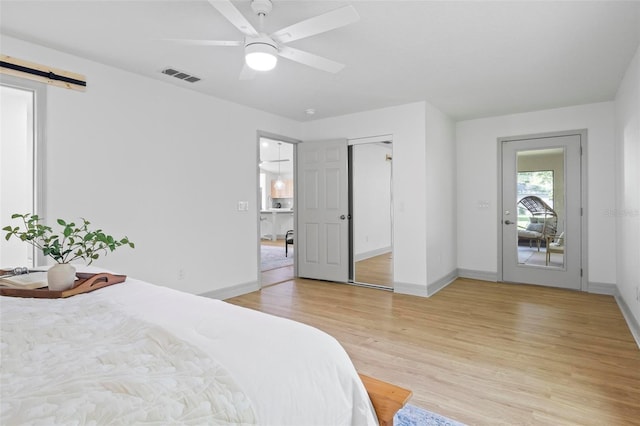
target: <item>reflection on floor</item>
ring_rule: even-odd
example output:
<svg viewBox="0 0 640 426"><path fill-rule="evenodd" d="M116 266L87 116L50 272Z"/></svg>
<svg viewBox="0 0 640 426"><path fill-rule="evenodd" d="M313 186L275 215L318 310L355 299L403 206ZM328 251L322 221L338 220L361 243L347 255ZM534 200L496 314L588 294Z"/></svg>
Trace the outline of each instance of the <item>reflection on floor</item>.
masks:
<svg viewBox="0 0 640 426"><path fill-rule="evenodd" d="M288 257L285 257L284 240L270 241L272 240L261 240L261 283L262 287L290 280L294 278L293 258L295 251L292 245L289 246L289 250ZM355 268L355 282L362 283L371 284L393 288L392 253L390 252L357 262Z"/></svg>
<svg viewBox="0 0 640 426"><path fill-rule="evenodd" d="M518 246L518 263L531 266L537 266L561 268L564 266L564 253L550 253L550 261L548 265L546 265L546 248L541 246L540 251L535 247Z"/></svg>
<svg viewBox="0 0 640 426"><path fill-rule="evenodd" d="M284 240L278 240L274 241L268 240L261 240L261 283L262 287L290 280L294 278L294 270L293 263L294 251L293 246L289 245L289 252L287 258L285 255ZM273 258L274 254L278 258Z"/></svg>
<svg viewBox="0 0 640 426"><path fill-rule="evenodd" d="M363 283L379 285L389 287L393 287L392 258L392 251L384 254L366 259L355 263L355 281L359 283Z"/></svg>
<svg viewBox="0 0 640 426"><path fill-rule="evenodd" d="M290 280L294 278L294 270L293 266L289 266L285 267L279 268L267 271L261 273L261 286L264 287L275 284Z"/></svg>

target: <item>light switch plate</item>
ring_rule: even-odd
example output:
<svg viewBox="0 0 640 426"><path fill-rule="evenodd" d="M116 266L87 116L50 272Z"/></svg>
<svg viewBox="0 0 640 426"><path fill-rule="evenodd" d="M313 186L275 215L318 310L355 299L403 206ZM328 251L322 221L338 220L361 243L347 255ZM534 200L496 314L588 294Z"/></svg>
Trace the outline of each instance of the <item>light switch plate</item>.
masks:
<svg viewBox="0 0 640 426"><path fill-rule="evenodd" d="M249 207L249 202L247 201L238 201L238 208L237 206L238 211L248 211Z"/></svg>

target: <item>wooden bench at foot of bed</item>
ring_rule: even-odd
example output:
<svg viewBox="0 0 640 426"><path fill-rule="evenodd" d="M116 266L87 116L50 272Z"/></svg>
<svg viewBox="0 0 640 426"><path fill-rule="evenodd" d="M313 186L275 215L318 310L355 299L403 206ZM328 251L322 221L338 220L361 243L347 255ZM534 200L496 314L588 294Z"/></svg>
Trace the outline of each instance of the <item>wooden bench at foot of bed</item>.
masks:
<svg viewBox="0 0 640 426"><path fill-rule="evenodd" d="M359 374L371 400L377 415L379 422L381 426L392 426L394 416L407 402L412 395L412 391L400 387L362 374Z"/></svg>

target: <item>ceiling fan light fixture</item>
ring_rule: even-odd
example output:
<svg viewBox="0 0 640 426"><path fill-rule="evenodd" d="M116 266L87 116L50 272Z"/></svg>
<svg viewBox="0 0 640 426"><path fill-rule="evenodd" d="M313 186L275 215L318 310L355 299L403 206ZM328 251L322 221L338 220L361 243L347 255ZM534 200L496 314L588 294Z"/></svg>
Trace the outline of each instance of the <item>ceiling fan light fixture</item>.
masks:
<svg viewBox="0 0 640 426"><path fill-rule="evenodd" d="M245 50L245 59L247 66L257 71L268 71L274 69L277 63L277 49L273 44L266 42L258 41L246 45Z"/></svg>
<svg viewBox="0 0 640 426"><path fill-rule="evenodd" d="M280 169L281 161L281 148L282 142L278 142L278 177L274 184L275 188L279 190L283 189L285 185L282 179L281 178L281 167Z"/></svg>

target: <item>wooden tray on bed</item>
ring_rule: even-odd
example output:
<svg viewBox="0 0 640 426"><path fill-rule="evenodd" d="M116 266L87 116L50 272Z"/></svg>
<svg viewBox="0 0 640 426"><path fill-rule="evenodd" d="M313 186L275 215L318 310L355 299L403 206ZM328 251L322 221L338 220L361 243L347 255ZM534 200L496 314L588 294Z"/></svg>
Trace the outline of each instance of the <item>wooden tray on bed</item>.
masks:
<svg viewBox="0 0 640 426"><path fill-rule="evenodd" d="M49 299L70 297L79 294L86 293L108 286L124 282L126 279L126 275L118 275L107 273L77 273L76 275L78 278L73 288L62 291L54 291L47 288L33 289L26 289L10 288L6 287L0 288L0 295L16 297L37 298L47 298Z"/></svg>

